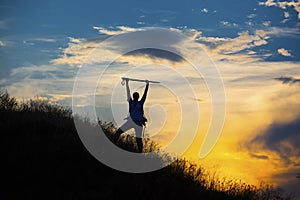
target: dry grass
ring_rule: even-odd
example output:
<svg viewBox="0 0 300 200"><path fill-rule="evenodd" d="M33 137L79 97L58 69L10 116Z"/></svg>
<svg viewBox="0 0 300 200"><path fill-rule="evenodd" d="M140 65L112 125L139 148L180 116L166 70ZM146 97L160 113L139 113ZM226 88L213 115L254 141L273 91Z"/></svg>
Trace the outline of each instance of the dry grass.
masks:
<svg viewBox="0 0 300 200"><path fill-rule="evenodd" d="M5 186L1 192L2 199L122 199L229 199L274 200L291 199L282 191L267 184L262 185L258 187L234 180L219 179L207 170L184 159L178 159L170 165L160 170L154 172L141 174L131 174L117 171L102 164L89 154L78 137L74 123L71 110L58 105L54 105L46 101L34 100L20 103L8 95L6 91L1 90L0 97L0 120L1 138L3 151L2 164L4 168L5 175L2 180ZM99 122L99 124L92 124L86 119L81 120L89 129L101 125L107 137L111 139L116 128L112 123ZM127 135L118 142L119 146L129 151L136 151L135 139ZM152 151L160 148L150 140L144 140L146 151ZM161 153L157 155L162 162L170 156Z"/></svg>

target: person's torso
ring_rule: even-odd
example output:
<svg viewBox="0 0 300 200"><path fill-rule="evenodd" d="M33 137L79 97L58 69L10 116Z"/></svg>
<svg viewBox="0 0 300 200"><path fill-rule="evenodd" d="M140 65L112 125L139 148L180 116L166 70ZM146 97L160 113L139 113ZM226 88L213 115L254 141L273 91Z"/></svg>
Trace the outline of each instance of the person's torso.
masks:
<svg viewBox="0 0 300 200"><path fill-rule="evenodd" d="M133 101L129 102L129 110L130 116L133 121L142 121L143 119L143 106L141 102L138 102Z"/></svg>

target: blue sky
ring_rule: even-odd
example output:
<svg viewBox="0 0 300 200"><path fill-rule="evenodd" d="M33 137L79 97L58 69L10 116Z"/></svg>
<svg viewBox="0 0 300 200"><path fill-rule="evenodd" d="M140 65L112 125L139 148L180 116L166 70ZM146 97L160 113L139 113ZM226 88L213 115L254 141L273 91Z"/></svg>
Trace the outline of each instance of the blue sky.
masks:
<svg viewBox="0 0 300 200"><path fill-rule="evenodd" d="M227 114L222 138L207 160L222 164L223 173L254 182L262 179L271 181L300 195L296 188L297 180L293 174L300 173L300 151L298 146L300 139L298 130L300 119L299 87L300 71L300 2L293 0L286 1L268 0L229 0L225 1L215 0L194 0L176 1L160 0L148 1L134 0L124 1L120 0L64 1L54 0L50 1L34 0L23 1L19 0L1 0L0 5L0 86L6 88L11 95L21 99L28 99L35 96L46 97L70 107L73 82L81 63L90 53L89 49L94 49L105 39L117 34L144 30L148 27L161 27L184 34L202 47L212 59L219 69L223 79L227 97ZM167 53L160 56L150 51L145 51L138 54L126 57L119 63L126 62L131 65L154 61L177 66L184 64L180 62L173 62ZM205 105L206 96L199 93L200 104ZM198 151L190 150L190 155L197 155ZM100 57L96 62L105 63L105 60ZM266 166L268 170L259 172ZM157 77L164 78L158 73ZM116 49L122 47L115 45Z"/></svg>
<svg viewBox="0 0 300 200"><path fill-rule="evenodd" d="M145 27L149 26L170 27L183 27L196 29L203 32L203 36L235 38L240 31L246 31L253 32L258 29L266 30L271 29L275 32L269 40L268 44L259 47L259 51L268 52L272 54L265 60L275 61L288 60L299 61L299 26L298 14L293 6L289 6L283 9L278 6L271 6L259 5L259 1L248 0L244 1L232 0L224 2L220 1L153 1L149 2L143 1L117 1L114 0L110 1L1 1L0 9L1 49L1 54L2 68L1 77L5 76L9 73L9 69L23 65L38 64L44 63L58 56L60 47L67 45L68 37L83 38L97 37L98 33L91 27L98 26L106 28L123 25L131 27ZM291 52L292 56L283 56L276 51L280 48L283 48Z"/></svg>

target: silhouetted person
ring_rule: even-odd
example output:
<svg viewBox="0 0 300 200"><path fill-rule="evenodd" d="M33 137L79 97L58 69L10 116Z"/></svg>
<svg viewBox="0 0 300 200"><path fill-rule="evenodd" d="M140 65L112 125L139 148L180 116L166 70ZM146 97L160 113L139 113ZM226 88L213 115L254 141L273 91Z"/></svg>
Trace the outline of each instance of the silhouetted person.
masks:
<svg viewBox="0 0 300 200"><path fill-rule="evenodd" d="M127 100L129 104L129 117L128 117L126 122L117 130L114 136L114 142L116 143L119 138L121 134L132 128L134 128L135 132L137 145L138 147L138 151L141 153L143 149L142 135L143 129L143 125L145 125L145 122L146 118L144 118L144 113L143 106L145 102L149 86L149 83L147 79L146 81L146 85L143 96L142 97L140 101L139 100L139 94L138 92L134 92L132 96L133 98L132 100L129 85L129 79L124 79L126 84Z"/></svg>

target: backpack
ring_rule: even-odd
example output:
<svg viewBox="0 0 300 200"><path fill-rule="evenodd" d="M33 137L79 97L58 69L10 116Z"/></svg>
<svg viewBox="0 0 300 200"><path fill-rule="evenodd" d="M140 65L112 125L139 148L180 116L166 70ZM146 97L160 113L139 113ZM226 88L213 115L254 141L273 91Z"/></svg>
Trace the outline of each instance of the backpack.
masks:
<svg viewBox="0 0 300 200"><path fill-rule="evenodd" d="M144 115L143 103L142 105L140 102L136 102L132 101L129 103L129 112L131 117L131 113L134 113L134 109L139 105L140 105L139 112L141 112L142 118L142 123L145 127L146 125L147 119Z"/></svg>

